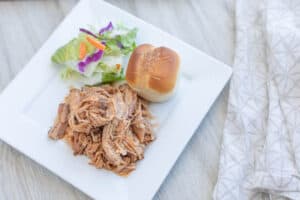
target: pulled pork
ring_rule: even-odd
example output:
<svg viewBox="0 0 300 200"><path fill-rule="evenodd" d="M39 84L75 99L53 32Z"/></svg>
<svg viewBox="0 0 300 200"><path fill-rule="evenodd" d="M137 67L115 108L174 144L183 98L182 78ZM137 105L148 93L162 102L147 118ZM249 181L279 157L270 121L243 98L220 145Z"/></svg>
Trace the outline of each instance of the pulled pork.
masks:
<svg viewBox="0 0 300 200"><path fill-rule="evenodd" d="M85 87L81 89L71 89L69 95L65 98L65 102L59 105L57 116L53 126L49 132L49 137L56 140L61 139L65 139L70 145L75 155L86 155L90 160L90 164L98 168L103 168L114 172L120 175L125 176L135 169L137 160L143 159L145 147L154 139L151 121L152 117L146 102L137 95L127 84L117 86L107 85L96 87Z"/></svg>

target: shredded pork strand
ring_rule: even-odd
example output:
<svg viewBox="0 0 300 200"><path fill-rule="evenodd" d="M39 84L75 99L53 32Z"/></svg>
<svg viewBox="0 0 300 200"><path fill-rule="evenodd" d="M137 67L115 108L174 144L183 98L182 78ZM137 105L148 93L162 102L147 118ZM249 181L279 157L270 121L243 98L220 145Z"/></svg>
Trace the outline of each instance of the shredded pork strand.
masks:
<svg viewBox="0 0 300 200"><path fill-rule="evenodd" d="M144 158L144 151L146 146L155 139L153 132L152 119L153 118L148 108L147 102L139 97L127 84L117 86L107 85L92 87L85 87L81 89L71 89L69 95L65 98L65 102L59 105L57 116L53 126L49 132L49 137L54 140L63 139L67 141L73 150L74 155L86 155L90 160L90 164L98 168L103 168L114 172L119 175L126 176L136 168L136 162Z"/></svg>

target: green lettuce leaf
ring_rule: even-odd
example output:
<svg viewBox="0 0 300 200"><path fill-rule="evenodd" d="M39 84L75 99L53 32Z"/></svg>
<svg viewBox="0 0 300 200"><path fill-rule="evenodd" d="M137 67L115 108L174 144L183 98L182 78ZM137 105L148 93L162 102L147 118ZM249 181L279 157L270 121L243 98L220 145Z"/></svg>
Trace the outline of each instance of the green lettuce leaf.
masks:
<svg viewBox="0 0 300 200"><path fill-rule="evenodd" d="M86 39L87 34L81 33L78 37L73 39L70 41L65 45L56 50L56 52L52 55L51 59L54 63L59 64L65 64L66 62L73 61L78 61L79 59L79 47L81 42L83 42L86 44L87 50L87 54L90 54L94 52L95 51L95 47L90 44Z"/></svg>
<svg viewBox="0 0 300 200"><path fill-rule="evenodd" d="M101 83L109 83L117 81L124 80L124 74L123 67L120 72L114 65L113 67L101 62L99 62L94 71L92 75L88 77L83 74L82 74L70 67L65 67L61 69L60 75L63 80L70 81L78 81L88 85L95 85Z"/></svg>
<svg viewBox="0 0 300 200"><path fill-rule="evenodd" d="M60 72L61 79L66 80L70 80L75 79L73 80L80 78L82 75L80 73L69 67L64 67Z"/></svg>
<svg viewBox="0 0 300 200"><path fill-rule="evenodd" d="M133 51L136 47L135 39L136 39L137 32L137 28L133 28L135 29L132 29L125 34L123 35L119 35L117 36L117 40L122 44L124 48L122 48L123 55L124 54L126 55Z"/></svg>
<svg viewBox="0 0 300 200"><path fill-rule="evenodd" d="M117 67L108 66L107 64L100 62L97 67L96 71L98 71L102 73L102 83L108 83L117 81L124 80L124 72L123 68L119 71L117 68Z"/></svg>
<svg viewBox="0 0 300 200"><path fill-rule="evenodd" d="M117 44L118 44L116 40L114 39L109 39L111 40L107 40L106 43L106 48L104 52L104 55L113 56L118 56L122 54L122 52L120 48Z"/></svg>
<svg viewBox="0 0 300 200"><path fill-rule="evenodd" d="M124 80L125 79L123 71L123 67L121 70L121 72L103 72L102 75L102 83L108 83L118 81Z"/></svg>
<svg viewBox="0 0 300 200"><path fill-rule="evenodd" d="M121 24L117 24L115 29L111 32L107 32L100 36L100 39L106 41L106 46L105 55L117 56L121 54L126 55L127 55L133 51L136 47L136 43L135 43L137 32L137 28L129 29Z"/></svg>

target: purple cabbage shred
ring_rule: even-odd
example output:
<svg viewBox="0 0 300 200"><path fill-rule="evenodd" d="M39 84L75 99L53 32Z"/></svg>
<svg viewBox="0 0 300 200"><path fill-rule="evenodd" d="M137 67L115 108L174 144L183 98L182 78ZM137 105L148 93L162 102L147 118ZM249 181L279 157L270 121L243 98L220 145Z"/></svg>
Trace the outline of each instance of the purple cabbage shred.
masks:
<svg viewBox="0 0 300 200"><path fill-rule="evenodd" d="M92 62L96 62L102 58L104 52L101 50L98 51L91 55L86 58L85 60L78 63L78 67L79 71L83 73L85 70L87 66L88 65Z"/></svg>
<svg viewBox="0 0 300 200"><path fill-rule="evenodd" d="M120 42L118 40L117 45L120 49L123 49L124 47L124 45Z"/></svg>
<svg viewBox="0 0 300 200"><path fill-rule="evenodd" d="M106 32L109 31L111 31L113 28L112 22L108 22L110 23L105 27L101 28L99 32L99 35L101 35Z"/></svg>
<svg viewBox="0 0 300 200"><path fill-rule="evenodd" d="M83 28L78 29L82 32L92 36L96 38L98 37L95 35L95 34L88 30Z"/></svg>

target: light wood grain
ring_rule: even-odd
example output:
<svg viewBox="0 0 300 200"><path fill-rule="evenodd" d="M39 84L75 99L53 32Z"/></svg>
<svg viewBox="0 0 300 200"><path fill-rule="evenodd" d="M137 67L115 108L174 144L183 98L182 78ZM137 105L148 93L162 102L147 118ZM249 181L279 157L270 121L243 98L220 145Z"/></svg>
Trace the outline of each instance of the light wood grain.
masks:
<svg viewBox="0 0 300 200"><path fill-rule="evenodd" d="M143 0L139 1L129 0L108 0L113 4L155 25L227 64L232 65L234 43L233 24L231 11L227 7L224 0L191 0L187 1L181 0L149 1ZM61 0L59 1L0 1L0 92L6 86L23 67L39 48L64 17L77 2L73 0ZM215 103L165 181L156 195L155 199L163 200L200 199L210 199L217 176L220 145L225 114L228 89L227 87ZM0 141L0 199L89 199L88 197L44 168ZM195 65L202 65L195 60Z"/></svg>

